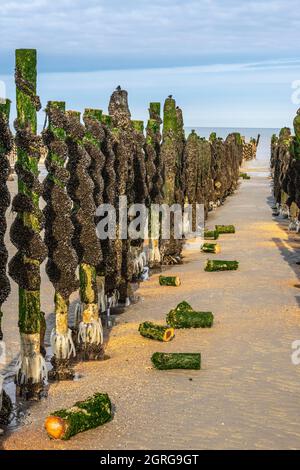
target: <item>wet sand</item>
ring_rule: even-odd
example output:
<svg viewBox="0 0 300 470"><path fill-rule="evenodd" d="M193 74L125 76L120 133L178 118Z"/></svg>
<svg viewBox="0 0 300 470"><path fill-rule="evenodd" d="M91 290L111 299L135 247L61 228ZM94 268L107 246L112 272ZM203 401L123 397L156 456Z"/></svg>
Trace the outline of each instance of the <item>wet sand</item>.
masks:
<svg viewBox="0 0 300 470"><path fill-rule="evenodd" d="M235 259L241 262L237 272L209 273L203 272L203 265L208 256L200 253L198 249L186 252L185 264L165 272L180 275L183 285L177 288L159 287L157 274L141 285L139 293L143 300L119 316L111 335L107 350L110 359L101 363L85 363L76 366L76 371L83 376L78 382L52 384L48 399L32 405L23 425L2 438L3 449L296 449L300 449L299 409L300 367L291 363L291 343L300 338L299 281L299 235L287 233L287 221L272 218L270 206L270 179L253 175L249 181L243 181L238 192L227 200L224 206L210 214L207 226L212 228L215 223L234 223L237 230L236 234L221 236L219 241L222 251L219 259ZM115 407L114 420L102 427L79 435L67 442L51 441L43 429L44 418L52 411L70 405L96 391L108 392ZM175 339L171 343L161 344L141 337L137 331L139 321L150 320L162 323L168 311L182 300L187 300L196 309L214 311L215 323L212 329L177 331ZM202 352L202 371L157 371L151 368L150 356L156 351L185 352ZM13 351L18 344L16 310L12 295L5 307L6 316L4 324L6 339ZM47 314L52 311L52 288L43 289L43 307Z"/></svg>

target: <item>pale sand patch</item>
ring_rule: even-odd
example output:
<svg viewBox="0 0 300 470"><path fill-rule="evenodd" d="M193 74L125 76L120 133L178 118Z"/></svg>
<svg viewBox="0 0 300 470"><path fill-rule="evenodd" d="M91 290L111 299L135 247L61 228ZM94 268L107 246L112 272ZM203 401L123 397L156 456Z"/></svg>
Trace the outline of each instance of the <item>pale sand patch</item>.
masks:
<svg viewBox="0 0 300 470"><path fill-rule="evenodd" d="M141 302L129 308L119 319L119 323L113 330L107 350L110 359L101 363L79 364L75 370L84 376L79 382L52 384L48 399L32 406L28 424L2 440L4 449L221 449L300 448L299 405L300 366L294 366L291 361L291 343L300 337L299 291L291 285L298 283L299 267L294 262L300 257L295 249L289 249L286 221L272 218L272 211L267 203L270 193L268 178L253 178L242 183L239 192L208 218L211 227L218 223L234 223L237 230L236 234L219 237L222 254L210 256L241 261L238 272L204 273L203 267L205 260L211 257L194 250L187 253L188 263L165 272L180 275L183 284L177 288L158 286L158 274L140 287ZM68 442L50 441L43 429L44 419L51 411L68 406L96 391L107 391L116 407L114 420L105 426L79 435ZM139 322L149 320L163 323L167 312L181 300L187 300L197 309L214 311L215 323L213 329L176 331L175 339L168 344L154 342L141 337L137 331ZM156 351L202 352L202 371L156 371L151 368L150 356ZM12 330L16 332L16 313L11 298L9 306L13 315L5 324L8 337L12 338ZM44 289L43 299L47 313L51 311L51 289Z"/></svg>

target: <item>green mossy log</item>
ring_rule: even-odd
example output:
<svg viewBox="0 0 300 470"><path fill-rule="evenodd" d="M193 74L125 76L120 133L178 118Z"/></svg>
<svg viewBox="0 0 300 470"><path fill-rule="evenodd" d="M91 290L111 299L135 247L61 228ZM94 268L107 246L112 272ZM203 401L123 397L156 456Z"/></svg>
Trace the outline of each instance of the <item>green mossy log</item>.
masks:
<svg viewBox="0 0 300 470"><path fill-rule="evenodd" d="M54 439L67 440L79 433L95 428L104 424L112 419L112 407L108 394L96 393L84 401L80 401L74 404L71 408L59 410L48 416L45 422L45 428L49 436Z"/></svg>
<svg viewBox="0 0 300 470"><path fill-rule="evenodd" d="M218 271L224 271L237 270L239 266L239 262L235 261L212 260L211 260L207 260L205 267L205 271L209 272Z"/></svg>
<svg viewBox="0 0 300 470"><path fill-rule="evenodd" d="M168 342L173 339L175 334L174 329L169 327L169 326L158 325L151 322L144 322L139 325L139 331L141 335L150 339L158 340L159 341Z"/></svg>
<svg viewBox="0 0 300 470"><path fill-rule="evenodd" d="M215 228L218 232L220 234L231 234L235 233L235 227L232 225L216 225Z"/></svg>
<svg viewBox="0 0 300 470"><path fill-rule="evenodd" d="M240 175L240 179L241 178L245 180L249 180L251 179L249 175L246 173L240 173L239 177Z"/></svg>
<svg viewBox="0 0 300 470"><path fill-rule="evenodd" d="M221 249L220 250L220 245L216 243L204 243L201 248L201 251L207 253L212 253L216 254L220 253Z"/></svg>
<svg viewBox="0 0 300 470"><path fill-rule="evenodd" d="M152 355L151 360L155 368L160 370L181 369L186 369L201 370L201 353L161 353L157 352Z"/></svg>
<svg viewBox="0 0 300 470"><path fill-rule="evenodd" d="M179 303L176 308L171 310L168 314L166 318L166 323L176 329L189 328L208 328L212 327L214 318L212 312L200 312L194 311L190 304L184 301Z"/></svg>
<svg viewBox="0 0 300 470"><path fill-rule="evenodd" d="M181 282L179 277L177 276L159 276L159 284L162 286L173 286L177 287L181 285Z"/></svg>
<svg viewBox="0 0 300 470"><path fill-rule="evenodd" d="M219 234L218 230L206 230L208 231L204 231L204 239L207 240L217 240L219 238Z"/></svg>

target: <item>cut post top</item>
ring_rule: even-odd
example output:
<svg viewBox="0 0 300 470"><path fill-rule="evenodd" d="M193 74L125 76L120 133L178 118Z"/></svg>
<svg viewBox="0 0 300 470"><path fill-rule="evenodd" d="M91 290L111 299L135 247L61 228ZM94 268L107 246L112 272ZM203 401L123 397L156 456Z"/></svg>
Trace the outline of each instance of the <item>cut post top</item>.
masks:
<svg viewBox="0 0 300 470"><path fill-rule="evenodd" d="M102 110L99 109L87 108L84 111L84 117L92 118L96 120L101 122L103 114L102 115Z"/></svg>

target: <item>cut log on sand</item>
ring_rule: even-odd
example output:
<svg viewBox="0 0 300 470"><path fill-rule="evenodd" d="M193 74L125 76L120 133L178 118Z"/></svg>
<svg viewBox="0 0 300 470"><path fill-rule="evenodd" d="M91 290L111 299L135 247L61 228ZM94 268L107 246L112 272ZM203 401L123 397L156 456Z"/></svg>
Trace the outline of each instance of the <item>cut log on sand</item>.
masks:
<svg viewBox="0 0 300 470"><path fill-rule="evenodd" d="M176 329L187 328L208 328L212 327L214 318L212 312L200 312L194 311L192 307L185 301L178 304L176 308L171 310L168 314L166 318L166 323Z"/></svg>
<svg viewBox="0 0 300 470"><path fill-rule="evenodd" d="M152 355L151 359L155 368L160 370L177 369L190 369L201 370L201 353L161 353L157 352Z"/></svg>
<svg viewBox="0 0 300 470"><path fill-rule="evenodd" d="M205 267L205 271L211 272L214 271L220 271L237 270L239 265L239 262L235 261L212 260L207 260Z"/></svg>
<svg viewBox="0 0 300 470"><path fill-rule="evenodd" d="M232 225L216 225L215 228L218 232L220 234L228 234L235 233L235 227Z"/></svg>
<svg viewBox="0 0 300 470"><path fill-rule="evenodd" d="M207 240L217 240L219 237L219 232L216 230L209 230L204 232L204 239Z"/></svg>
<svg viewBox="0 0 300 470"><path fill-rule="evenodd" d="M219 245L216 243L204 243L201 248L201 251L207 253L213 253L215 254L220 253L221 250L220 245Z"/></svg>
<svg viewBox="0 0 300 470"><path fill-rule="evenodd" d="M240 177L245 180L249 180L252 178L246 173L240 173Z"/></svg>
<svg viewBox="0 0 300 470"><path fill-rule="evenodd" d="M159 325L155 324L151 322L145 322L141 324L140 323L139 330L140 334L145 337L152 339L158 340L159 341L168 342L174 338L175 334L174 329L167 326Z"/></svg>
<svg viewBox="0 0 300 470"><path fill-rule="evenodd" d="M96 393L84 401L77 402L74 406L68 409L63 409L55 412L46 418L45 423L45 428L49 436L54 439L67 440L78 433L95 428L111 420L112 416L111 402L107 394Z"/></svg>
<svg viewBox="0 0 300 470"><path fill-rule="evenodd" d="M160 276L159 278L159 282L161 286L175 286L177 287L181 285L181 282L179 277L177 276Z"/></svg>

